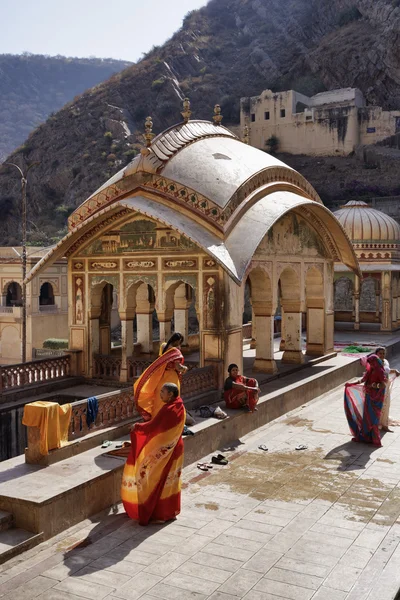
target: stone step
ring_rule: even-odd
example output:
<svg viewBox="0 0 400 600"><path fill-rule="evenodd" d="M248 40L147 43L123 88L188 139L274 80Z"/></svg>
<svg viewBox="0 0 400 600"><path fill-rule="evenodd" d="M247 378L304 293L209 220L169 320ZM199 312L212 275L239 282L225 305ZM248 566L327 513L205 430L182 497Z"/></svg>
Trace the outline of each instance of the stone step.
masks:
<svg viewBox="0 0 400 600"><path fill-rule="evenodd" d="M0 532L6 530L10 529L13 525L13 516L10 512L2 511L0 509Z"/></svg>
<svg viewBox="0 0 400 600"><path fill-rule="evenodd" d="M35 534L23 529L11 528L0 532L0 565L11 558L35 546L43 541L43 534Z"/></svg>

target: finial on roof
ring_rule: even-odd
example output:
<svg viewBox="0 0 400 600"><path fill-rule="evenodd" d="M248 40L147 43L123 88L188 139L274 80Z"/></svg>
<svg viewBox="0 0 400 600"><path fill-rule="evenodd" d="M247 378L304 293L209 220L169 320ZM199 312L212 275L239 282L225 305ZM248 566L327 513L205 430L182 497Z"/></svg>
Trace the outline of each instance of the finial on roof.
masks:
<svg viewBox="0 0 400 600"><path fill-rule="evenodd" d="M247 123L245 123L243 133L243 142L248 145L249 145L250 142L249 137L249 128Z"/></svg>
<svg viewBox="0 0 400 600"><path fill-rule="evenodd" d="M152 131L153 126L153 122L151 116L147 116L145 122L145 132L144 137L146 145L146 147L150 147L152 141L155 136L155 135Z"/></svg>
<svg viewBox="0 0 400 600"><path fill-rule="evenodd" d="M213 120L216 126L222 125L221 124L223 117L221 113L221 108L219 104L216 104L214 108L214 113Z"/></svg>
<svg viewBox="0 0 400 600"><path fill-rule="evenodd" d="M183 110L181 113L182 117L183 115L184 123L188 123L189 120L192 113L191 114L190 106L190 102L188 98L185 98L183 101Z"/></svg>

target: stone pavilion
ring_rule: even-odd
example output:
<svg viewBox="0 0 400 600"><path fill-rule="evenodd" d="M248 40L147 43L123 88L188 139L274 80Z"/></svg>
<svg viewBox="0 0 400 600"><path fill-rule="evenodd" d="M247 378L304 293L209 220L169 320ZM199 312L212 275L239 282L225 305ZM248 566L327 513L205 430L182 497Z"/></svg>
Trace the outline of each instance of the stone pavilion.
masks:
<svg viewBox="0 0 400 600"><path fill-rule="evenodd" d="M235 362L242 366L242 322L245 283L249 281L255 329L256 349L254 370L276 372L273 341L274 319L278 304L281 308L284 348L283 361L297 363L304 361L301 343L302 314L307 313L307 353L318 357L333 350L334 307L333 300L334 263L342 263L355 276L359 274L356 254L340 222L323 204L315 190L300 174L274 157L242 142L221 123L220 108L216 106L214 121L190 120L190 103L185 99L182 122L154 137L150 117L146 122L146 145L138 156L87 199L69 218L69 232L30 272L28 280L62 257L68 260L69 321L70 348L80 353L79 372L87 377L95 377L99 360L115 366L121 383L133 378L136 361L153 357L153 322L158 319L161 342L169 337L172 325L188 339L188 308L194 303L199 326L196 350L200 367L214 365L220 386L229 363ZM110 310L116 290L122 331L122 347L118 356L112 351L110 337Z"/></svg>
<svg viewBox="0 0 400 600"><path fill-rule="evenodd" d="M352 200L333 214L339 220L353 244L359 263L362 274L361 278L342 264L335 263L335 320L347 324L356 330L378 328L383 331L395 331L400 325L400 226L394 219L382 212L372 208L362 201Z"/></svg>

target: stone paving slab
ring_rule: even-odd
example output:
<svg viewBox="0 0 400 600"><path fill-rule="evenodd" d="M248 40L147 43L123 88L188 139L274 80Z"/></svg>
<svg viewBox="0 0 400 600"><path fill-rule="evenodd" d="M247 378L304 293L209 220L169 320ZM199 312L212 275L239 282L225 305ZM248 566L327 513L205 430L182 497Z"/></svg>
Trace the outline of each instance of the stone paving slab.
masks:
<svg viewBox="0 0 400 600"><path fill-rule="evenodd" d="M0 598L7 600L76 600L80 598L114 600L357 600L393 600L400 586L400 428L384 436L382 449L351 443L343 408L343 391L340 387L221 449L229 458L229 464L201 474L194 464L184 470L182 514L168 525L154 525L143 528L127 519L121 508L79 524L0 567ZM400 419L400 382L396 382L393 390L391 416ZM308 444L307 450L295 451L298 443ZM268 452L258 450L259 444L267 444Z"/></svg>

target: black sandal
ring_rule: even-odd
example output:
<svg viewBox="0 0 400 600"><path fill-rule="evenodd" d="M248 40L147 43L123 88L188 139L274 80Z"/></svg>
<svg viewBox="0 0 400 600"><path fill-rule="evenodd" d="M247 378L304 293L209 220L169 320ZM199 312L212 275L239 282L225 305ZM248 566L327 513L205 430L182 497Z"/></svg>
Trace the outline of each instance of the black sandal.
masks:
<svg viewBox="0 0 400 600"><path fill-rule="evenodd" d="M228 464L228 461L223 455L219 454L220 455L214 456L212 457L211 462L215 464L221 465L225 465L224 466Z"/></svg>

